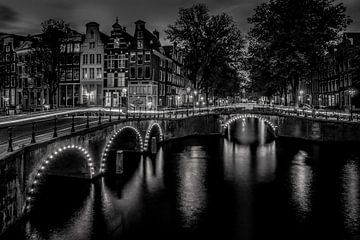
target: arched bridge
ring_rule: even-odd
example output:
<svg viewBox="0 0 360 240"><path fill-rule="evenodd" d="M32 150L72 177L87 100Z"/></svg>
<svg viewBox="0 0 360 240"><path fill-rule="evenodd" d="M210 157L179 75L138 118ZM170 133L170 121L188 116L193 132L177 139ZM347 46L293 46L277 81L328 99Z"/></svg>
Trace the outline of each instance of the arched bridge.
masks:
<svg viewBox="0 0 360 240"><path fill-rule="evenodd" d="M360 141L360 124L355 121L346 121L342 118L324 117L314 117L314 115L280 111L271 109L221 108L205 108L201 111L176 110L165 112L149 112L137 113L127 116L113 116L104 114L92 115L87 113L82 116L70 116L71 124L68 128L64 128L61 133L57 124L60 120L55 118L55 125L49 127L50 133L35 134L35 123L29 123L33 130L30 136L20 140L29 143L19 148L13 148L13 132L9 131L8 152L2 152L0 156L0 173L4 180L0 187L6 190L4 195L0 195L0 202L5 202L4 210L0 210L0 217L7 220L0 232L21 216L27 208L31 208L32 199L39 185L47 175L56 175L89 179L93 179L106 173L108 168L107 155L120 149L146 154L155 146L163 141L193 135L224 134L231 124L240 119L253 118L263 120L276 137L289 137L320 141L340 141L347 140ZM86 120L82 127L76 125L76 117Z"/></svg>

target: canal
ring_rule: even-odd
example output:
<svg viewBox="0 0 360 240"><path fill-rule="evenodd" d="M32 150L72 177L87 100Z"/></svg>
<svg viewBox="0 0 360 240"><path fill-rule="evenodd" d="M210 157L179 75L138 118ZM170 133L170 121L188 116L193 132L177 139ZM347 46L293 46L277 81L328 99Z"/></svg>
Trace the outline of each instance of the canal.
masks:
<svg viewBox="0 0 360 240"><path fill-rule="evenodd" d="M202 137L190 137L169 142L161 146L156 156L143 157L135 154L126 154L124 165L125 172L121 177L109 176L100 179L93 184L85 181L48 176L46 182L41 186L30 215L24 222L8 233L5 239L203 239L207 238L234 239L360 239L360 178L359 147L346 144L318 144L302 141L286 139L273 140L264 122L248 119L238 121L230 127L230 135L226 138L212 136ZM114 161L111 153L109 162Z"/></svg>

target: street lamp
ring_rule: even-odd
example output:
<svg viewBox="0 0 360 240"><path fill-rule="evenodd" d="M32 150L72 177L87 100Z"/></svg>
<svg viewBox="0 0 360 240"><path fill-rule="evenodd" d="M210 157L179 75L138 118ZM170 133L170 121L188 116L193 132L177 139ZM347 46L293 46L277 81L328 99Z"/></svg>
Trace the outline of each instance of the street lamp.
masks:
<svg viewBox="0 0 360 240"><path fill-rule="evenodd" d="M179 106L181 97L178 95L177 98L177 109Z"/></svg>
<svg viewBox="0 0 360 240"><path fill-rule="evenodd" d="M194 92L194 97L193 102L195 102L196 101L197 103L197 96L198 92L196 89ZM194 112L195 110L195 104L193 104Z"/></svg>
<svg viewBox="0 0 360 240"><path fill-rule="evenodd" d="M354 95L355 97L356 91L354 88L349 88L351 89L348 89L349 98L350 112L350 120L354 119L353 118L352 109L352 99Z"/></svg>
<svg viewBox="0 0 360 240"><path fill-rule="evenodd" d="M187 116L189 116L189 96L191 89L192 88L188 87L186 88L187 96Z"/></svg>

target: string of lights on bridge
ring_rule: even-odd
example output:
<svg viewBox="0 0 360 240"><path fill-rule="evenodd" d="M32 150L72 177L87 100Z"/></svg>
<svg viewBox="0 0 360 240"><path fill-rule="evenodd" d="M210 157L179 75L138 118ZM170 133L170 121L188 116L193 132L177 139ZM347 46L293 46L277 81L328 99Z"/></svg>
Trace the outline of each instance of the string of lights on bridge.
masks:
<svg viewBox="0 0 360 240"><path fill-rule="evenodd" d="M82 154L83 156L87 161L90 172L90 179L91 177L92 179L95 174L94 164L92 159L88 151L84 148L80 146L76 145L66 145L68 146L61 147L56 150L44 160L42 162L40 166L35 175L35 177L33 181L29 190L28 196L26 198L26 203L25 207L28 211L30 208L34 193L35 193L42 178L49 164L61 153L71 150L76 150Z"/></svg>
<svg viewBox="0 0 360 240"><path fill-rule="evenodd" d="M163 139L163 133L160 125L158 124L160 123L153 123L148 129L145 136L144 147L145 151L147 151L149 146L150 135L153 128L154 127L156 126L159 130L160 137L159 140L162 141Z"/></svg>
<svg viewBox="0 0 360 240"><path fill-rule="evenodd" d="M277 126L267 119L261 116L253 114L242 114L231 118L227 121L226 122L223 126L224 129L228 128L232 123L240 119L250 118L254 118L259 119L263 121L269 125L273 129L271 130L276 131Z"/></svg>
<svg viewBox="0 0 360 240"><path fill-rule="evenodd" d="M142 153L144 149L143 142L141 135L139 131L139 130L134 127L130 126L125 126L120 129L115 131L111 136L109 140L106 144L106 146L101 159L100 173L104 173L104 172L106 168L106 158L110 149L111 145L113 144L114 138L118 136L124 129L131 129L135 131L139 139L140 145L140 150Z"/></svg>

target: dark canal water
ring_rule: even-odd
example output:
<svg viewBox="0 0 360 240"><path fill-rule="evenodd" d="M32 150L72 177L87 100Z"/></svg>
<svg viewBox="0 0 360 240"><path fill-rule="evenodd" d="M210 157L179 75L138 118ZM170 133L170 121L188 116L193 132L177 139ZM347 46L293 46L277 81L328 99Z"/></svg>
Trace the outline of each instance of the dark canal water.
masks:
<svg viewBox="0 0 360 240"><path fill-rule="evenodd" d="M165 144L155 157L129 156L125 162L125 174L120 178L108 177L93 184L76 180L50 177L41 188L28 221L11 233L10 239L184 239L282 239L360 239L360 166L359 162L360 148L356 146L333 144L317 144L288 140L271 140L264 124L253 120L240 121L232 126L230 139L215 137L197 137L182 139Z"/></svg>

